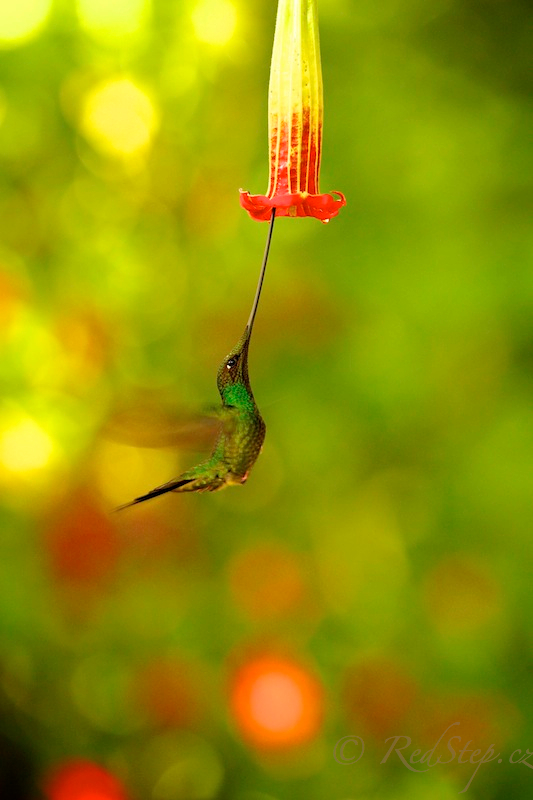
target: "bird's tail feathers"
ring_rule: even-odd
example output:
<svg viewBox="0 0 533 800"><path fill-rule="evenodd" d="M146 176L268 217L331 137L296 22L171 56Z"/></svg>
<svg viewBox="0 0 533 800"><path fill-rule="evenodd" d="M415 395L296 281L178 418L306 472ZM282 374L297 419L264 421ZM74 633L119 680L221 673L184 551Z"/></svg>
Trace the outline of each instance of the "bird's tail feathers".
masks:
<svg viewBox="0 0 533 800"><path fill-rule="evenodd" d="M146 501L169 492L171 492L185 485L194 481L194 478L182 478L177 480L171 481L159 487L155 488L146 494L136 498L133 500L114 509L114 511L120 511L132 506Z"/></svg>

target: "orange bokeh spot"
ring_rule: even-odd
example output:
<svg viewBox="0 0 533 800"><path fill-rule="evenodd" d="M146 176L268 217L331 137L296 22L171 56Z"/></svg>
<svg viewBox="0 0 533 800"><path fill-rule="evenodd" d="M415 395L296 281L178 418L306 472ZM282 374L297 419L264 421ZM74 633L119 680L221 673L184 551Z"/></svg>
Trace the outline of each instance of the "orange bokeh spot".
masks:
<svg viewBox="0 0 533 800"><path fill-rule="evenodd" d="M349 671L346 677L344 700L349 717L364 725L366 731L379 740L395 734L415 706L418 694L418 688L414 678L399 664L389 658L376 656L362 661Z"/></svg>
<svg viewBox="0 0 533 800"><path fill-rule="evenodd" d="M8 331L22 309L27 298L27 293L22 281L17 277L0 271L0 335Z"/></svg>
<svg viewBox="0 0 533 800"><path fill-rule="evenodd" d="M303 744L313 738L320 728L323 706L322 689L318 682L308 671L288 659L272 656L264 656L248 662L238 670L234 678L232 693L232 710L243 737L258 747L281 748Z"/></svg>
<svg viewBox="0 0 533 800"><path fill-rule="evenodd" d="M102 512L88 493L80 492L72 500L60 516L49 529L46 544L52 568L57 577L71 584L90 586L100 586L102 581L112 575L118 563L121 551L120 543L109 516Z"/></svg>
<svg viewBox="0 0 533 800"><path fill-rule="evenodd" d="M173 659L160 658L140 669L134 683L134 702L146 715L152 724L163 727L192 727L203 713L201 678L193 666Z"/></svg>
<svg viewBox="0 0 533 800"><path fill-rule="evenodd" d="M76 760L64 764L57 768L45 779L44 786L45 795L50 800L129 800L121 783L110 772L91 762L82 760Z"/></svg>
<svg viewBox="0 0 533 800"><path fill-rule="evenodd" d="M68 359L68 371L69 377L75 389L79 389L98 377L106 365L110 353L111 337L107 325L97 312L88 306L72 308L57 319L54 326L54 331L65 352Z"/></svg>
<svg viewBox="0 0 533 800"><path fill-rule="evenodd" d="M273 543L265 543L238 553L231 564L229 577L231 590L235 603L252 618L273 618L282 616L300 607L305 597L306 588L301 566L297 556L280 545Z"/></svg>
<svg viewBox="0 0 533 800"><path fill-rule="evenodd" d="M478 695L449 695L428 697L425 703L425 714L421 724L420 738L425 743L434 743L442 733L456 722L460 724L450 730L449 736L460 735L464 745L470 740L477 748L486 747L492 742L502 742L515 732L520 722L520 715L508 700L496 695L480 694ZM448 741L448 735L443 741Z"/></svg>

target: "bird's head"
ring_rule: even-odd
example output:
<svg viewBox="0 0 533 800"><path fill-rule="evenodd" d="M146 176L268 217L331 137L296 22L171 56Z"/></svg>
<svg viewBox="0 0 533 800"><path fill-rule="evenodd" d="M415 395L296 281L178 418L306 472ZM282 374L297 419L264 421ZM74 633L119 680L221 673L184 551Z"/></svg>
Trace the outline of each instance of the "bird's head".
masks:
<svg viewBox="0 0 533 800"><path fill-rule="evenodd" d="M224 399L224 392L231 387L241 383L249 389L248 362L248 353L251 329L247 326L242 337L236 345L226 357L221 364L218 371L217 380L217 384L220 394Z"/></svg>

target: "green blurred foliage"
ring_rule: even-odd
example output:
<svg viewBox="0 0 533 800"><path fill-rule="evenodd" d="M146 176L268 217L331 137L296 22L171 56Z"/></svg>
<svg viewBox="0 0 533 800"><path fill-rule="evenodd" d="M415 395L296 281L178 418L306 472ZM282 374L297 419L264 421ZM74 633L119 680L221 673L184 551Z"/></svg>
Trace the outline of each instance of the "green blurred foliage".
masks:
<svg viewBox="0 0 533 800"><path fill-rule="evenodd" d="M216 402L216 366L243 330L253 295L266 231L239 208L238 187L262 194L267 184L266 99L276 5L270 0L234 0L235 29L227 3L214 30L206 23L218 6L180 0L118 5L114 21L97 2L55 2L39 29L24 29L32 4L0 16L0 733L39 777L69 757L95 760L122 779L131 798L261 800L393 800L454 797L470 779L472 765L440 765L424 774L412 773L395 757L382 764L387 736L408 735L425 751L454 720L476 747L501 749L504 761L482 766L468 791L472 798L531 798L533 777L507 760L514 748L533 747L531 546L533 478L531 184L531 88L528 82L528 6L521 0L385 0L320 0L325 109L322 191L341 189L349 204L327 227L313 220L279 219L251 351L251 379L267 428L266 445L246 487L208 496L166 497L114 517L109 510L175 475L210 444L185 434L184 419ZM235 666L256 650L289 655L310 670L326 692L322 726L308 746L267 754L246 740L232 706L230 685ZM365 739L366 755L355 765L340 765L333 756L335 742L352 733ZM144 447L164 436L175 447ZM119 94L97 94L112 84Z"/></svg>

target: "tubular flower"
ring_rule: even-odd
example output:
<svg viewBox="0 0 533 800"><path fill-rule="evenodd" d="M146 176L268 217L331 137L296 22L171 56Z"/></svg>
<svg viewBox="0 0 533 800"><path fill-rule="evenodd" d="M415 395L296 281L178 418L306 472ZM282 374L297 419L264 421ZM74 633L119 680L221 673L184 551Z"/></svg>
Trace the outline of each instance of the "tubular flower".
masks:
<svg viewBox="0 0 533 800"><path fill-rule="evenodd" d="M326 222L337 214L346 201L342 193L320 194L318 189L323 125L323 96L319 41L317 0L279 0L272 57L269 90L269 115L270 175L267 196L251 195L247 191L240 190L240 202L253 218L260 221L269 220L275 207L277 216L311 216Z"/></svg>

